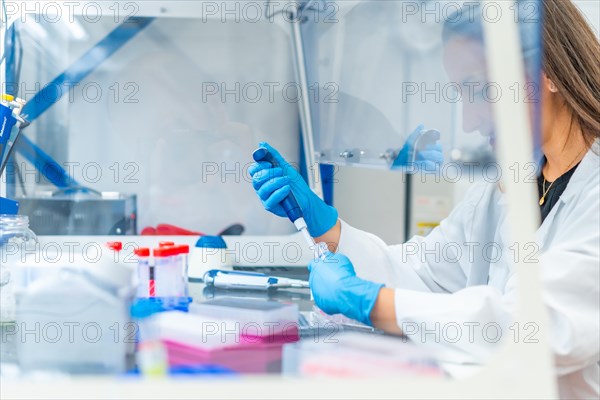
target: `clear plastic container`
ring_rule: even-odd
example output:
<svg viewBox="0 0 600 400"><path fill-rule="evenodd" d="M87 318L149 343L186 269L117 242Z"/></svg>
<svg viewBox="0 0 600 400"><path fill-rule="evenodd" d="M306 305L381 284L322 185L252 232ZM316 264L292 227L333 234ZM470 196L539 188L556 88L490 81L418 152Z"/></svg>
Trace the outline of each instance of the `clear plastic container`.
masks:
<svg viewBox="0 0 600 400"><path fill-rule="evenodd" d="M15 310L16 306L13 274L14 266L21 260L22 256L23 250L27 248L34 248L37 242L37 238L34 232L29 229L29 220L27 216L19 215L0 215L0 323L11 323L15 321Z"/></svg>
<svg viewBox="0 0 600 400"><path fill-rule="evenodd" d="M160 247L153 250L154 260L154 274L156 286L156 297L180 297L184 295L182 290L180 281L182 280L182 269L180 263L178 262L179 250L174 246L166 246L164 247Z"/></svg>
<svg viewBox="0 0 600 400"><path fill-rule="evenodd" d="M188 275L189 261L190 247L187 245L178 245L177 248L179 253L178 258L178 262L181 268L181 274L182 274L180 282L180 291L185 298L189 295L188 282Z"/></svg>
<svg viewBox="0 0 600 400"><path fill-rule="evenodd" d="M139 248L134 251L138 261L137 269L138 271L138 278L137 297L144 298L151 297L153 293L154 280L152 276L151 270L152 266L150 264L150 248Z"/></svg>
<svg viewBox="0 0 600 400"><path fill-rule="evenodd" d="M17 304L17 351L19 364L23 371L57 371L74 374L120 373L125 371L127 351L135 341L135 326L130 323L130 306L133 295L132 280L133 270L124 264L116 263L111 255L103 255L96 263L87 262L81 255L76 255L71 262L63 261L59 272L34 281L19 296Z"/></svg>

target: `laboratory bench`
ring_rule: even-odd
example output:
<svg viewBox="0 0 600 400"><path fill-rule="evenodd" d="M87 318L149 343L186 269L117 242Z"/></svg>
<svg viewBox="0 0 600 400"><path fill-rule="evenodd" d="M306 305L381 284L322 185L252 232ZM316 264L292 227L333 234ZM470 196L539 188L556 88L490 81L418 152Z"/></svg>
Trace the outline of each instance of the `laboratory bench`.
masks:
<svg viewBox="0 0 600 400"><path fill-rule="evenodd" d="M208 286L201 282L189 282L188 286L189 296L193 299L193 303L201 303L209 300L222 299L240 299L254 301L272 301L297 304L299 313L298 330L300 341L307 339L314 341L318 336L331 337L340 331L354 331L372 333L382 333L365 325L348 321L341 323L332 319L325 320L320 317L317 323L311 316L315 316L314 304L309 289L301 288L280 289L265 291L252 290L222 289ZM0 325L1 342L0 347L0 362L3 369L13 370L17 373L17 342L19 335L10 334L13 328L8 328L11 324ZM304 268L274 267L235 267L236 270L252 272L259 272L286 278L308 280L308 271ZM127 362L127 370L135 369L135 354L129 354ZM268 371L274 373L281 373L281 366ZM12 375L11 371L7 373L0 370L0 376Z"/></svg>
<svg viewBox="0 0 600 400"><path fill-rule="evenodd" d="M202 397L227 393L233 397L243 397L233 388L242 387L249 397L255 397L266 384L278 393L304 393L307 382L304 378L315 379L298 373L298 355L295 344L285 347L280 367L265 374L254 374L244 375L243 382L234 377L238 385L232 384L229 376L200 376L194 379L144 380L142 386L141 381L123 376L100 375L92 376L69 376L54 372L35 374L31 377L34 381L52 383L46 390L38 390L36 385L24 384L26 390L22 390L23 384L30 381L30 375L23 377L16 366L17 360L15 336L5 335L5 326L0 326L2 341L0 345L0 361L2 365L0 372L0 380L7 384L1 389L9 398L79 398L88 392L90 385L96 388L93 393L99 398L166 398L163 396L192 398L198 390L202 390ZM312 329L308 317L313 311L314 304L308 289L280 289L268 292L214 289L201 283L191 282L189 286L189 293L195 303L222 298L252 299L266 301L274 301L297 304L300 314L300 340L297 345L316 343L315 338L321 335L331 337L331 327ZM440 363L441 370L435 382L440 385L458 379L466 379L476 374L480 367L472 365L467 366L448 363ZM283 277L298 279L308 279L308 271L303 268L282 268L273 269L247 268L243 270L267 273ZM351 392L356 396L364 398L367 394L359 384L361 380L344 378L341 382L338 377L335 385L345 385L359 385ZM389 337L366 327L348 325L340 329L347 331L360 331L381 338ZM422 380L424 385L433 382L426 380L432 376L404 375L407 383L416 384ZM135 368L135 354L130 354L127 358L127 370ZM404 341L398 338L393 338L400 347ZM398 355L402 351L389 351L393 355ZM399 375L393 381L403 376Z"/></svg>

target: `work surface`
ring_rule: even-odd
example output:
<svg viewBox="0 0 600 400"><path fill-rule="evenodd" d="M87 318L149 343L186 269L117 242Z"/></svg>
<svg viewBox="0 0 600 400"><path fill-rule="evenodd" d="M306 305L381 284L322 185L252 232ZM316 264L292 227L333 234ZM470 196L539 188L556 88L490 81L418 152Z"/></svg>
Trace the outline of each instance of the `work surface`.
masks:
<svg viewBox="0 0 600 400"><path fill-rule="evenodd" d="M250 299L268 301L274 301L297 304L301 315L299 323L301 338L313 340L316 335L332 335L330 324L325 330L322 325L312 330L305 316L312 314L314 304L308 289L291 289L267 291L250 291L217 289L203 284L191 282L189 286L189 295L193 298L195 303L221 298ZM0 347L0 362L2 366L0 374L3 378L18 374L17 363L17 335L6 334L10 331L9 325L2 325L0 329L1 338ZM298 279L308 279L308 270L297 268L269 268L265 269L249 269L252 271L261 272L283 277ZM470 375L476 370L475 366L463 366L452 364L442 363L442 367L448 375L455 377L462 377ZM364 332L371 332L364 327L344 326L337 329L350 330L358 330ZM135 365L135 357L131 354L128 358L128 367L132 369Z"/></svg>
<svg viewBox="0 0 600 400"><path fill-rule="evenodd" d="M311 311L314 303L311 298L309 289L295 289L264 291L250 291L217 289L207 286L202 283L198 283L190 282L188 286L189 294L196 303L219 298L225 298L248 299L267 301L276 301L297 304L300 312L305 313ZM20 335L14 335L14 328L10 324L0 325L0 333L1 337L0 346L0 363L2 363L2 370L0 370L0 374L4 376L13 375L10 371L14 368L16 374L17 356L17 340L19 340ZM267 268L265 269L244 269L255 271L260 270L260 272L296 279L308 279L308 270L297 268ZM129 357L128 367L134 367L134 356ZM29 337L35 341L34 334Z"/></svg>

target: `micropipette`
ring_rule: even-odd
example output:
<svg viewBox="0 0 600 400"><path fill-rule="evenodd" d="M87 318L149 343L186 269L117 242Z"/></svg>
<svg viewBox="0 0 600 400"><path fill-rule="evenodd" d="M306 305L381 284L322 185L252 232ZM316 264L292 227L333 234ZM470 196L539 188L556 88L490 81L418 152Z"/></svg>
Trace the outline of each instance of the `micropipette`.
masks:
<svg viewBox="0 0 600 400"><path fill-rule="evenodd" d="M309 288L309 282L301 280L270 276L265 274L249 272L218 270L208 270L203 276L203 280L206 285L224 289L267 290L281 288Z"/></svg>
<svg viewBox="0 0 600 400"><path fill-rule="evenodd" d="M281 203L282 206L290 220L302 234L309 246L319 258L323 258L326 254L327 248L326 244L322 243L316 244L316 243L308 231L308 228L303 216L302 210L299 205L293 193L290 192L286 198ZM262 161L270 163L273 167L278 167L279 165L277 161L266 147L259 147L253 154L253 158L257 163Z"/></svg>

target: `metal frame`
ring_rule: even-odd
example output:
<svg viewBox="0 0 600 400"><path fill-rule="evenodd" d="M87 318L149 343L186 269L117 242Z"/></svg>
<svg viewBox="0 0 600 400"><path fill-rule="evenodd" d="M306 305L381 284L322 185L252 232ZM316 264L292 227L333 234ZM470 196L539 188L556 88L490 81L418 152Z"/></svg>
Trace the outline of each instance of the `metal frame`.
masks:
<svg viewBox="0 0 600 400"><path fill-rule="evenodd" d="M301 96L302 100L299 106L305 161L307 171L308 181L311 188L322 199L323 195L322 183L320 177L320 170L318 167L314 142L314 137L311 111L308 93L309 93L309 87L306 69L303 40L301 32L301 26L302 22L299 16L300 6L293 12L289 17L293 21L291 25L291 34L294 54L293 55L297 78L303 95Z"/></svg>
<svg viewBox="0 0 600 400"><path fill-rule="evenodd" d="M4 172L0 177L0 197L4 197L7 195L6 172ZM5 71L6 60L0 63L0 91L2 91L2 88L5 87L5 82L4 82L6 70ZM2 25L0 31L0 54L3 54L6 49L4 48L5 38L5 27L2 22ZM0 6L0 21L4 21L6 17L4 14L4 8ZM8 20L6 25L10 26L10 22Z"/></svg>

